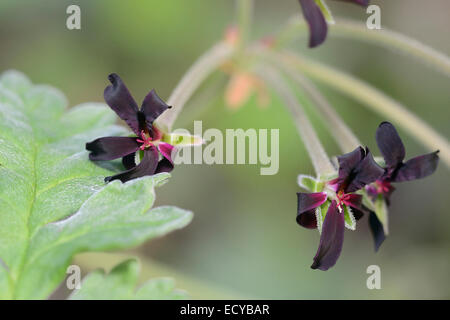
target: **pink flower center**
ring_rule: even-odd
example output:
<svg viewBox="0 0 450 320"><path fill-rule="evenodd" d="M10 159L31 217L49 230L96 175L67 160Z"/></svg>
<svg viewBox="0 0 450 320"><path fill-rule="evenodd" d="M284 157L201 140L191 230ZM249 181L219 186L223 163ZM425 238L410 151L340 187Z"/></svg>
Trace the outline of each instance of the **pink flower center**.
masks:
<svg viewBox="0 0 450 320"><path fill-rule="evenodd" d="M350 200L351 200L351 195L349 194L345 194L343 190L341 190L336 194L338 202L337 205L339 212L342 212L343 210L343 205Z"/></svg>
<svg viewBox="0 0 450 320"><path fill-rule="evenodd" d="M152 138L150 136L146 135L144 131L142 130L140 134L141 139L139 139L135 140L143 145L140 146L140 150L144 150L149 147L153 146Z"/></svg>
<svg viewBox="0 0 450 320"><path fill-rule="evenodd" d="M391 182L385 181L376 180L375 182L376 186L376 192L379 194L388 194L392 187L390 183Z"/></svg>

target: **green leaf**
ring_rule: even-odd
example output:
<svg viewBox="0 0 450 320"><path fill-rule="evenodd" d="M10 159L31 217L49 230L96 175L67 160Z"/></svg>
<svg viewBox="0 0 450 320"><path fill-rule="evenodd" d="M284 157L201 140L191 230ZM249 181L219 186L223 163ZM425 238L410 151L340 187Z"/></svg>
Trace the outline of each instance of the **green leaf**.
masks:
<svg viewBox="0 0 450 320"><path fill-rule="evenodd" d="M344 208L344 213L345 227L346 227L351 230L355 230L356 228L356 220L353 215L353 213L350 207L346 205L342 207Z"/></svg>
<svg viewBox="0 0 450 320"><path fill-rule="evenodd" d="M298 176L298 185L306 190L313 192L322 192L325 186L325 182L317 179L311 176L301 174L301 175Z"/></svg>
<svg viewBox="0 0 450 320"><path fill-rule="evenodd" d="M161 278L151 280L145 283L137 290L135 288L138 281L139 269L139 265L135 258L121 263L113 268L109 274L105 274L104 270L98 270L91 273L83 279L80 289L76 289L69 298L73 300L96 300L100 299L115 300L137 299L142 300L163 300L186 299L188 298L187 294L183 291L175 289L175 284L173 280L169 278Z"/></svg>
<svg viewBox="0 0 450 320"><path fill-rule="evenodd" d="M85 104L66 111L66 99L57 89L40 85L32 85L24 75L15 71L10 71L0 75L0 298L38 299L47 297L65 276L65 270L76 252L124 248L135 246L150 238L161 235L185 225L190 221L193 213L172 207L165 207L149 210L154 202L154 187L161 185L170 175L164 174L134 180L124 184L116 181L105 186L103 178L113 172L88 160L85 143L101 136L126 135L126 129L113 124L116 118L111 110L104 104Z"/></svg>
<svg viewBox="0 0 450 320"><path fill-rule="evenodd" d="M299 186L309 191L313 192L316 190L316 186L318 182L314 177L306 175L302 175L302 174L298 176L298 182Z"/></svg>
<svg viewBox="0 0 450 320"><path fill-rule="evenodd" d="M330 205L331 205L331 201L329 200L327 200L320 206L316 208L316 215L317 227L320 234L322 231L323 221L325 220L326 214Z"/></svg>

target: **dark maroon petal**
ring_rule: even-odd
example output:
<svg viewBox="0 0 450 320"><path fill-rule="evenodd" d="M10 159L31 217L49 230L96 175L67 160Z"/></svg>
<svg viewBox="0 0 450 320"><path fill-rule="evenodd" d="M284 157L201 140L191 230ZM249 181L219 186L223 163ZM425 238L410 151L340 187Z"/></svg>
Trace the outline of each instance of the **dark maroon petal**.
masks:
<svg viewBox="0 0 450 320"><path fill-rule="evenodd" d="M401 165L395 174L392 180L394 182L401 182L413 180L423 178L427 176L432 174L436 169L439 161L438 151L431 153L427 154L416 157L409 160L405 163Z"/></svg>
<svg viewBox="0 0 450 320"><path fill-rule="evenodd" d="M362 201L362 195L356 194L347 194L346 196L345 194L345 198L343 201L344 204L353 208L360 209L361 209Z"/></svg>
<svg viewBox="0 0 450 320"><path fill-rule="evenodd" d="M326 37L327 33L327 24L322 12L319 7L314 0L299 0L305 18L309 25L310 33L309 47L315 47L323 43Z"/></svg>
<svg viewBox="0 0 450 320"><path fill-rule="evenodd" d="M298 206L297 217L296 219L298 224L306 228L317 228L317 223L315 214L314 209L321 205L325 202L327 198L327 194L324 192L317 193L297 193L298 199Z"/></svg>
<svg viewBox="0 0 450 320"><path fill-rule="evenodd" d="M360 146L353 151L338 157L339 169L338 178L333 182L337 184L337 190L343 189L345 193L350 193L360 189L365 185L374 181L380 177L384 172L384 171L374 160L370 152L366 147L366 151Z"/></svg>
<svg viewBox="0 0 450 320"><path fill-rule="evenodd" d="M156 94L155 90L151 90L147 95L144 100L142 104L141 111L145 116L145 118L148 128L152 128L152 124L154 120L158 118L162 113L170 107Z"/></svg>
<svg viewBox="0 0 450 320"><path fill-rule="evenodd" d="M156 169L155 173L170 172L174 169L174 166L172 162L171 163L168 159L162 158L164 159L160 160Z"/></svg>
<svg viewBox="0 0 450 320"><path fill-rule="evenodd" d="M134 153L132 153L127 155L122 158L122 163L124 166L126 170L128 170L135 167L136 165L135 158L136 154Z"/></svg>
<svg viewBox="0 0 450 320"><path fill-rule="evenodd" d="M144 155L140 163L136 167L113 176L107 177L105 178L105 182L109 182L118 179L124 182L137 178L141 177L155 174L156 168L157 168L159 155L156 147L152 146L144 151Z"/></svg>
<svg viewBox="0 0 450 320"><path fill-rule="evenodd" d="M363 211L362 211L359 209L353 208L351 209L354 217L356 221L360 220L364 215Z"/></svg>
<svg viewBox="0 0 450 320"><path fill-rule="evenodd" d="M366 148L366 155L362 161L356 166L349 177L348 183L344 190L345 193L349 193L354 192L375 181L381 177L384 173L384 169L379 166L375 161L373 157L368 148Z"/></svg>
<svg viewBox="0 0 450 320"><path fill-rule="evenodd" d="M365 152L362 147L358 147L353 151L348 153L337 157L339 168L338 178L332 181L337 185L336 191L344 187L345 188L349 181L348 181L351 176L353 171L365 156Z"/></svg>
<svg viewBox="0 0 450 320"><path fill-rule="evenodd" d="M404 146L401 139L398 134L395 128L391 123L387 122L382 122L377 129L376 134L376 139L378 147L383 157L388 168L393 168L402 162L405 156L405 151Z"/></svg>
<svg viewBox="0 0 450 320"><path fill-rule="evenodd" d="M133 153L139 148L139 144L134 137L103 137L95 140L86 144L86 149L92 152L89 155L90 160L94 161L103 160L111 160L122 157L131 153Z"/></svg>
<svg viewBox="0 0 450 320"><path fill-rule="evenodd" d="M313 269L319 269L325 271L334 266L340 255L343 246L345 223L344 214L338 212L336 201L333 200L327 212L325 219L323 223L321 236L318 250L314 258L314 261L311 267Z"/></svg>
<svg viewBox="0 0 450 320"><path fill-rule="evenodd" d="M367 6L369 4L370 0L338 0L336 1L349 2L357 4L364 6Z"/></svg>
<svg viewBox="0 0 450 320"><path fill-rule="evenodd" d="M158 166L156 170L156 173L165 172L170 172L174 169L174 164L172 159L172 155L174 155L175 151L175 147L167 143L160 143L158 146L159 152L162 154L163 158L160 162L159 160Z"/></svg>
<svg viewBox="0 0 450 320"><path fill-rule="evenodd" d="M116 113L120 118L126 122L136 135L139 135L140 133L137 116L138 108L136 103L132 97L130 93L122 81L120 77L116 74L110 74L108 78L112 85L107 86L104 92L104 98L107 103Z"/></svg>
<svg viewBox="0 0 450 320"><path fill-rule="evenodd" d="M384 231L382 223L380 222L375 213L371 211L369 217L369 225L374 239L375 251L378 251L379 248L386 237Z"/></svg>
<svg viewBox="0 0 450 320"><path fill-rule="evenodd" d="M312 210L306 211L300 214L297 214L297 218L296 220L298 224L305 228L310 229L316 229L317 227L316 211L313 209Z"/></svg>

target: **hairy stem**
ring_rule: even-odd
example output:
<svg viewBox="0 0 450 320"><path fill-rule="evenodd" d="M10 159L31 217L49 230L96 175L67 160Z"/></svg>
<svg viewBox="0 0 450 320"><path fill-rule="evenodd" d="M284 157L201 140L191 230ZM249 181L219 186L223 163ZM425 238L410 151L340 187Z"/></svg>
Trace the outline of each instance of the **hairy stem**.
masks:
<svg viewBox="0 0 450 320"><path fill-rule="evenodd" d="M426 123L398 102L365 82L335 69L299 56L297 54L286 51L281 53L277 53L277 59L289 68L293 68L334 88L352 97L356 100L369 107L376 112L393 121L407 131L427 148L431 150L439 149L441 151L440 156L450 168L450 146L449 142Z"/></svg>
<svg viewBox="0 0 450 320"><path fill-rule="evenodd" d="M328 129L343 153L347 153L353 150L362 144L356 136L334 109L328 101L311 81L291 68L287 68L286 65L279 64L280 66L289 76L292 79L300 85L310 97L314 104L320 112L327 125Z"/></svg>
<svg viewBox="0 0 450 320"><path fill-rule="evenodd" d="M236 0L237 10L237 17L239 29L239 39L238 49L241 53L249 41L250 36L250 32L252 20L253 10L253 0Z"/></svg>
<svg viewBox="0 0 450 320"><path fill-rule="evenodd" d="M330 27L330 37L342 37L359 40L373 44L383 46L388 49L400 52L413 57L424 63L434 67L435 69L444 73L450 76L450 58L446 55L416 40L399 33L387 29L377 30L369 30L364 23L345 19L339 19L336 23ZM276 42L277 47L283 47L290 43L302 31L307 30L306 22L297 16L292 18L286 27L280 32Z"/></svg>
<svg viewBox="0 0 450 320"><path fill-rule="evenodd" d="M161 115L157 121L157 125L163 129L170 132L177 117L186 103L202 83L209 75L220 67L226 60L230 58L234 51L232 47L224 42L220 42L214 46L200 57L187 71L173 91L167 102L172 108Z"/></svg>
<svg viewBox="0 0 450 320"><path fill-rule="evenodd" d="M264 67L260 66L255 72L272 87L273 87L281 98L293 117L299 133L307 150L313 164L317 176L326 176L336 172L328 157L325 150L297 98L290 89L288 83L283 78L278 71L271 67Z"/></svg>

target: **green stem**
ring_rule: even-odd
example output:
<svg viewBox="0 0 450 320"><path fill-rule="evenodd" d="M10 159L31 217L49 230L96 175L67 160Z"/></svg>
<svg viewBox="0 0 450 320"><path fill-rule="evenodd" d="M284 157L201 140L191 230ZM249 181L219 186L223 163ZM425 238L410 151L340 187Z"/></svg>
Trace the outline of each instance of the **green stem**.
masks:
<svg viewBox="0 0 450 320"><path fill-rule="evenodd" d="M288 74L290 78L299 84L306 92L310 97L312 101L322 115L323 120L325 120L328 129L343 153L346 153L352 151L357 147L361 145L361 143L354 133L347 125L315 85L308 79L291 68L287 68L286 65L280 64L278 63L283 70ZM277 63L276 59L273 63Z"/></svg>
<svg viewBox="0 0 450 320"><path fill-rule="evenodd" d="M253 10L253 0L236 0L237 10L237 15L239 31L239 39L238 49L241 53L249 41L250 36L250 32L252 20Z"/></svg>
<svg viewBox="0 0 450 320"><path fill-rule="evenodd" d="M227 60L231 57L234 51L232 47L224 42L220 42L202 55L187 71L173 91L167 102L172 108L161 115L157 121L157 126L168 132L170 132L177 117L189 99L208 76L216 70Z"/></svg>
<svg viewBox="0 0 450 320"><path fill-rule="evenodd" d="M428 149L432 150L439 149L441 157L450 168L450 145L448 141L422 120L398 102L363 81L335 69L299 56L297 54L286 51L281 53L276 53L277 59L289 68L293 68L338 90L352 97L356 100L367 106L376 112L393 121L407 131Z"/></svg>
<svg viewBox="0 0 450 320"><path fill-rule="evenodd" d="M343 19L339 19L334 25L330 26L329 37L341 37L359 40L373 44L383 46L389 49L394 50L413 57L424 63L434 67L435 69L444 73L450 76L450 58L446 55L416 40L396 32L387 29L377 30L369 30L364 23ZM297 37L299 33L307 30L307 26L304 20L297 16L292 18L286 27L278 35L276 43L276 47L283 47L287 45Z"/></svg>
<svg viewBox="0 0 450 320"><path fill-rule="evenodd" d="M256 71L257 74L268 83L271 87L275 89L278 94L282 99L285 105L291 113L293 117L299 133L307 150L313 164L317 176L327 176L334 173L335 170L328 157L318 137L297 98L292 92L287 83L283 78L280 73L273 68L267 66L263 67L260 66Z"/></svg>

